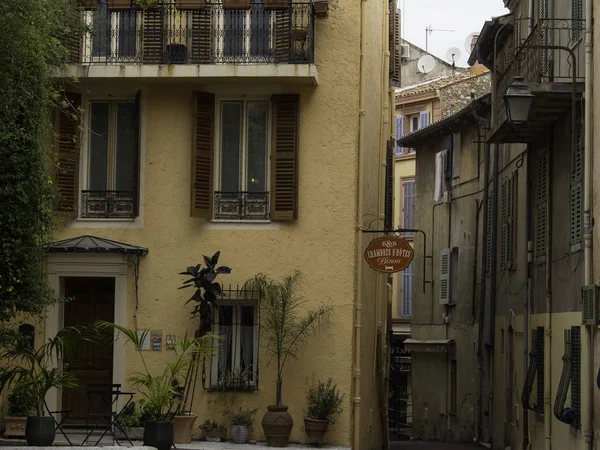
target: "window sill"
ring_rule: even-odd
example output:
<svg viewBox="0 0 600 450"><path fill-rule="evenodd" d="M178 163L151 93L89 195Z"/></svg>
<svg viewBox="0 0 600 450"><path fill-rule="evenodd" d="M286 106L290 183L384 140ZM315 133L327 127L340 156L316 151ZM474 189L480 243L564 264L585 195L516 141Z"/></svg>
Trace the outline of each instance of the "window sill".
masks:
<svg viewBox="0 0 600 450"><path fill-rule="evenodd" d="M399 161L416 159L416 152L407 154L401 155L399 155L395 157L396 161Z"/></svg>
<svg viewBox="0 0 600 450"><path fill-rule="evenodd" d="M100 218L86 218L78 217L67 226L70 228L94 228L98 229L105 228L142 228L142 220L140 215L134 219Z"/></svg>
<svg viewBox="0 0 600 450"><path fill-rule="evenodd" d="M204 223L204 228L208 230L280 230L280 222L276 222L263 220L245 220L241 221L225 220L211 220Z"/></svg>
<svg viewBox="0 0 600 450"><path fill-rule="evenodd" d="M222 223L241 224L239 223L248 224L269 224L273 222L270 220L240 220L218 219L213 219L209 222L214 223Z"/></svg>

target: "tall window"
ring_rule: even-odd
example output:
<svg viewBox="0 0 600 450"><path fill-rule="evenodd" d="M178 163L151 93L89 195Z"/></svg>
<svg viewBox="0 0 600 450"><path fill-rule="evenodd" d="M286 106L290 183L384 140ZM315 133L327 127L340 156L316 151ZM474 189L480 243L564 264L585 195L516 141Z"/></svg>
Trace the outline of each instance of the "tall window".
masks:
<svg viewBox="0 0 600 450"><path fill-rule="evenodd" d="M132 217L135 213L138 164L138 122L136 102L128 100L90 101L89 115L89 146L87 172L87 185L82 193L82 217Z"/></svg>
<svg viewBox="0 0 600 450"><path fill-rule="evenodd" d="M236 9L234 10L225 10L223 16L223 24L222 45L224 57L239 60L245 60L259 56L266 57L269 53L271 29L271 17L268 10L264 9L260 0L256 0L249 10Z"/></svg>
<svg viewBox="0 0 600 450"><path fill-rule="evenodd" d="M403 228L414 228L415 224L414 215L415 208L416 184L414 180L403 182Z"/></svg>
<svg viewBox="0 0 600 450"><path fill-rule="evenodd" d="M216 194L216 218L226 218L250 219L257 218L268 219L268 129L269 103L265 101L223 101L220 105L220 147L219 190Z"/></svg>
<svg viewBox="0 0 600 450"><path fill-rule="evenodd" d="M413 286L413 262L402 272L402 318L408 318L412 317L412 308Z"/></svg>
<svg viewBox="0 0 600 450"><path fill-rule="evenodd" d="M214 326L214 333L220 338L216 345L217 349L213 357L211 368L211 387L223 389L253 389L257 387L258 344L258 315L257 306L253 304L230 305L224 304L215 309Z"/></svg>
<svg viewBox="0 0 600 450"><path fill-rule="evenodd" d="M90 26L91 34L85 41L91 42L91 54L93 58L121 60L136 57L137 13L135 10L111 11L108 7L107 0L99 0L97 10L86 12L87 21Z"/></svg>

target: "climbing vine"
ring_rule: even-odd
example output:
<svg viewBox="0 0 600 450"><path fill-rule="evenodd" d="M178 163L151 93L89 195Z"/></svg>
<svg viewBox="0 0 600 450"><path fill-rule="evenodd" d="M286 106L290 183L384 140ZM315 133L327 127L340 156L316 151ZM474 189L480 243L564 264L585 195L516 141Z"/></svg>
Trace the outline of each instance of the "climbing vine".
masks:
<svg viewBox="0 0 600 450"><path fill-rule="evenodd" d="M65 63L69 51L67 42L72 42L82 31L80 10L74 0L0 0L0 325L9 321L21 312L39 314L55 297L45 278L43 264L44 245L51 239L56 194L52 179L56 166L53 150L52 114L55 107L60 105L60 89L52 74Z"/></svg>

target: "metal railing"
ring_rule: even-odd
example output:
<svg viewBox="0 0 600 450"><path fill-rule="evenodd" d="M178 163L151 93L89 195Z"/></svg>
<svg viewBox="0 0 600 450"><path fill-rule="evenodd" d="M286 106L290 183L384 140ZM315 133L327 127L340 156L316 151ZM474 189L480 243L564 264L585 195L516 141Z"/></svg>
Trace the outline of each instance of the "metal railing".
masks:
<svg viewBox="0 0 600 450"><path fill-rule="evenodd" d="M214 198L214 219L221 220L269 220L269 192L251 192L247 191L233 192L216 191Z"/></svg>
<svg viewBox="0 0 600 450"><path fill-rule="evenodd" d="M574 77L577 82L582 82L584 78L584 58L585 46L584 41L585 19L541 19L531 28L529 19L515 19L513 35L509 38L513 44L508 44L495 55L496 68L495 72L493 121L496 126L506 121L506 112L503 98L509 86L517 75L524 77L525 81L529 83L572 83ZM575 61L567 51L560 51L561 47L572 51L575 56Z"/></svg>
<svg viewBox="0 0 600 450"><path fill-rule="evenodd" d="M191 10L181 9L169 1L158 4L156 8L144 10L134 8L122 10L109 9L105 0L100 0L98 9L83 11L87 31L81 43L72 49L70 63L99 64L208 64L231 63L312 63L314 43L314 16L311 2L290 2L285 9L270 9L265 7L263 2L253 1L248 9L232 9L224 7L223 0L207 4L203 9Z"/></svg>
<svg viewBox="0 0 600 450"><path fill-rule="evenodd" d="M109 191L85 190L81 192L81 218L102 218L125 219L132 219L136 217L137 213L137 201L135 191Z"/></svg>

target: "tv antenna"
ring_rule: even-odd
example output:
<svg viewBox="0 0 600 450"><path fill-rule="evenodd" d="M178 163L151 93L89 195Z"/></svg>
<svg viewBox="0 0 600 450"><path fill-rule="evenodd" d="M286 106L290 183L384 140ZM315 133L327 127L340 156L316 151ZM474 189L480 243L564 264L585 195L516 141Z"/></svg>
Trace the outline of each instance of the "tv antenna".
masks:
<svg viewBox="0 0 600 450"><path fill-rule="evenodd" d="M456 47L452 47L447 50L446 54L446 58L452 63L452 67L453 73L453 75L456 67L456 62L460 59L461 55L461 50Z"/></svg>
<svg viewBox="0 0 600 450"><path fill-rule="evenodd" d="M455 30L441 29L433 29L431 25L430 25L425 29L426 33L426 46L425 50L428 51L428 45L429 35L431 35L433 31L438 32L455 32Z"/></svg>
<svg viewBox="0 0 600 450"><path fill-rule="evenodd" d="M422 74L427 74L431 72L434 68L435 66L435 60L432 55L428 54L426 54L419 59L417 63L418 69Z"/></svg>

